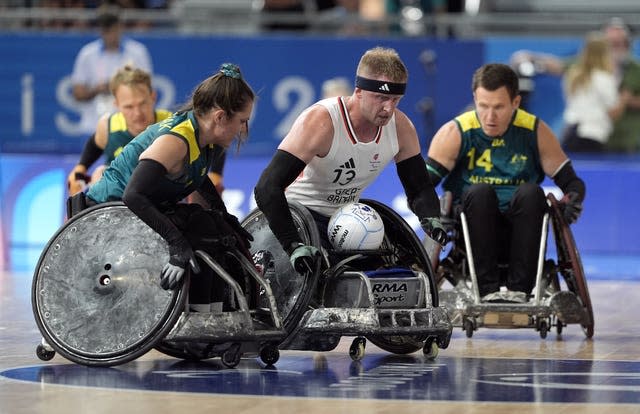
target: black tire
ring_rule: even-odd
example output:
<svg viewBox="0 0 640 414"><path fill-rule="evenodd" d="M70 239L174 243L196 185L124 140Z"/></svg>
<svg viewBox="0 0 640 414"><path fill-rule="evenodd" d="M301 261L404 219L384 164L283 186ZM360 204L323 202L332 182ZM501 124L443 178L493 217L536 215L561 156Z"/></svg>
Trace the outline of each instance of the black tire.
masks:
<svg viewBox="0 0 640 414"><path fill-rule="evenodd" d="M580 255L570 227L562 215L560 204L551 193L548 197L551 207L551 217L557 253L558 263L558 270L563 277L568 288L572 292L577 296L584 309L587 319L581 326L587 338L590 339L594 336L594 317L592 305L583 267Z"/></svg>
<svg viewBox="0 0 640 414"><path fill-rule="evenodd" d="M471 319L465 318L463 324L463 329L465 332L467 338L472 338L475 329L473 321Z"/></svg>
<svg viewBox="0 0 640 414"><path fill-rule="evenodd" d="M276 345L266 345L260 349L259 355L262 362L269 366L274 365L279 359L280 353Z"/></svg>
<svg viewBox="0 0 640 414"><path fill-rule="evenodd" d="M36 349L36 354L39 359L43 361L47 361L52 360L56 353L55 351L46 349L43 345L38 345Z"/></svg>

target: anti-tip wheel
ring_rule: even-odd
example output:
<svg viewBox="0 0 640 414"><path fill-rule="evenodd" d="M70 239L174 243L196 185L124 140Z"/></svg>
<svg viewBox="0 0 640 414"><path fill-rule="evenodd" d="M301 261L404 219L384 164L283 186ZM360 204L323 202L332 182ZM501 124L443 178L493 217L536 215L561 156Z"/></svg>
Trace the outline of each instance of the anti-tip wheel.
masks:
<svg viewBox="0 0 640 414"><path fill-rule="evenodd" d="M349 354L350 358L354 361L360 361L364 357L365 353L366 339L362 337L358 337L353 340L349 350Z"/></svg>
<svg viewBox="0 0 640 414"><path fill-rule="evenodd" d="M425 357L429 360L433 360L436 359L439 353L439 348L434 338L430 338L425 341L425 343L423 349L423 353Z"/></svg>
<svg viewBox="0 0 640 414"><path fill-rule="evenodd" d="M465 318L463 324L463 330L465 331L467 339L468 338L472 338L474 331L474 324L472 320L468 318Z"/></svg>
<svg viewBox="0 0 640 414"><path fill-rule="evenodd" d="M222 364L228 368L233 368L238 365L241 359L240 346L235 344L221 354L221 360Z"/></svg>
<svg viewBox="0 0 640 414"><path fill-rule="evenodd" d="M271 345L267 345L262 348L259 355L262 362L269 366L275 364L279 360L280 354L277 346Z"/></svg>
<svg viewBox="0 0 640 414"><path fill-rule="evenodd" d="M41 344L39 344L36 349L36 354L39 359L43 361L48 361L52 359L55 355L55 351L47 349L46 347Z"/></svg>
<svg viewBox="0 0 640 414"><path fill-rule="evenodd" d="M545 339L549 330L549 328L548 324L546 320L541 320L538 327L540 336L543 339Z"/></svg>

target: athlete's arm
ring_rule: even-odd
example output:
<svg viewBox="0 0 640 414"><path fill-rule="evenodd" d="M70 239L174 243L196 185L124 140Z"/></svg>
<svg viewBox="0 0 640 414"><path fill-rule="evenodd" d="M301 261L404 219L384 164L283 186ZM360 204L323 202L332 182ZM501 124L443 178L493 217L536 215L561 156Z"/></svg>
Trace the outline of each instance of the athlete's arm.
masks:
<svg viewBox="0 0 640 414"><path fill-rule="evenodd" d="M284 249L289 253L292 245L296 245L302 242L293 221L285 195L285 190L305 168L306 164L300 159L279 148L269 164L261 175L254 191L255 199L258 207L265 216L273 233Z"/></svg>
<svg viewBox="0 0 640 414"><path fill-rule="evenodd" d="M541 165L544 172L547 176L552 177L556 174L559 168L568 160L568 156L564 153L558 140L550 128L546 123L539 119L537 131L537 142Z"/></svg>
<svg viewBox="0 0 640 414"><path fill-rule="evenodd" d="M108 123L110 114L104 114L99 120L96 128L95 137L95 142L96 146L102 150L106 148L108 141L109 128Z"/></svg>
<svg viewBox="0 0 640 414"><path fill-rule="evenodd" d="M291 246L298 245L301 241L292 218L285 195L285 190L302 172L307 164L316 156L326 156L330 150L334 131L330 115L326 109L319 105L314 105L303 112L295 121L290 131L283 140L267 168L263 171L254 191L257 205L266 217L272 231L285 250L291 254Z"/></svg>
<svg viewBox="0 0 640 414"><path fill-rule="evenodd" d="M460 149L462 140L460 131L455 121L451 120L443 125L436 133L432 139L428 151L428 157L434 160L448 171L450 171L454 168Z"/></svg>
<svg viewBox="0 0 640 414"><path fill-rule="evenodd" d="M414 156L420 154L421 150L416 130L414 126L407 116L402 111L396 110L395 115L396 129L398 140L398 152L394 158L395 162L398 163Z"/></svg>
<svg viewBox="0 0 640 414"><path fill-rule="evenodd" d="M218 193L222 194L224 187L224 166L226 162L226 151L221 147L215 146L214 156L209 173L208 174L209 178L215 187Z"/></svg>
<svg viewBox="0 0 640 414"><path fill-rule="evenodd" d="M422 157L419 142L415 128L409 119L400 111L396 111L396 124L398 139L399 151L395 158L398 176L405 191L408 205L414 214L419 218L422 228L428 235L439 243L445 245L448 240L447 234L439 220L440 210L439 201L433 185L429 177L426 165Z"/></svg>
<svg viewBox="0 0 640 414"><path fill-rule="evenodd" d="M84 146L77 165L72 170L69 174L67 181L69 193L72 195L83 190L83 188L90 179L87 173L89 169L100 157L103 153L106 146L107 134L108 115L104 115L100 119L95 133L89 137Z"/></svg>

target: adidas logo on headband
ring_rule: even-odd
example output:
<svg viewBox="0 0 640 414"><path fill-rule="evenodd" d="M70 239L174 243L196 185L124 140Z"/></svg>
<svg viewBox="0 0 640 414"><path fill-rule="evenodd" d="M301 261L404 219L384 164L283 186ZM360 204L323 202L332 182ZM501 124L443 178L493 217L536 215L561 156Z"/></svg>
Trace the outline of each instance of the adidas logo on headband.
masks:
<svg viewBox="0 0 640 414"><path fill-rule="evenodd" d="M387 94L404 95L406 87L406 83L397 83L386 81L382 81L371 79L365 78L357 75L356 78L355 86L361 89L379 93Z"/></svg>

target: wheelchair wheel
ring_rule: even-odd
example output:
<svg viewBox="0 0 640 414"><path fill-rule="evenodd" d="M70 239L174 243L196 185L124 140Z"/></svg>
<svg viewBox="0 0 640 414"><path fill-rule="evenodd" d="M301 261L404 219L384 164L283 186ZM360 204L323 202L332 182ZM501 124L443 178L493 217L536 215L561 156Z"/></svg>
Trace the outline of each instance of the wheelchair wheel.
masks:
<svg viewBox="0 0 640 414"><path fill-rule="evenodd" d="M551 193L548 197L551 207L551 216L553 227L553 231L557 250L558 270L563 277L568 288L572 292L578 297L585 312L586 316L586 320L581 325L587 338L592 338L594 333L594 318L592 306L581 259L572 233L570 227L567 223L562 214L560 203Z"/></svg>
<svg viewBox="0 0 640 414"><path fill-rule="evenodd" d="M167 334L179 317L186 298L185 288L169 291L163 290L158 283L162 264L168 260L168 248L165 241L121 203L105 203L83 211L70 219L52 238L43 251L36 267L32 285L32 307L37 325L45 341L59 354L76 363L92 366L112 366L130 361L145 353Z"/></svg>
<svg viewBox="0 0 640 414"><path fill-rule="evenodd" d="M369 199L360 199L361 202L374 208L379 214L383 220L385 228L385 239L381 248L389 248L393 253L393 257L389 258L389 262L395 265L422 270L428 276L431 294L431 302L434 307L438 307L438 294L430 259L424 247L413 230L399 214L387 206L377 201ZM423 349L425 338L410 336L367 336L368 340L385 351L397 354L409 354Z"/></svg>
<svg viewBox="0 0 640 414"><path fill-rule="evenodd" d="M401 336L367 336L368 340L375 345L384 350L396 354L410 354L415 352L424 348L426 337L420 337L405 335Z"/></svg>
<svg viewBox="0 0 640 414"><path fill-rule="evenodd" d="M308 307L315 293L321 266L320 260L313 272L305 272L305 274L299 274L294 270L289 261L289 257L273 234L266 218L260 210L256 209L250 213L242 222L242 226L254 237L250 251L252 255L261 250L265 250L271 253L273 260L273 270L266 277L269 281L285 330L290 338ZM290 211L299 234L305 244L321 247L319 232L313 217L307 208L298 203L293 202L289 204ZM287 338L283 343L288 343Z"/></svg>

